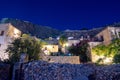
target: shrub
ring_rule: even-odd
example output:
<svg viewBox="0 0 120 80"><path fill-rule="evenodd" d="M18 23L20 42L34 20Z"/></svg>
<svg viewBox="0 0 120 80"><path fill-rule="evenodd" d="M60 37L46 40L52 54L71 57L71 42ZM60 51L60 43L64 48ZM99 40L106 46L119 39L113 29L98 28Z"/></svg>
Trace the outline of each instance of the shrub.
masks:
<svg viewBox="0 0 120 80"><path fill-rule="evenodd" d="M115 54L115 56L113 58L113 62L116 63L120 63L120 54Z"/></svg>

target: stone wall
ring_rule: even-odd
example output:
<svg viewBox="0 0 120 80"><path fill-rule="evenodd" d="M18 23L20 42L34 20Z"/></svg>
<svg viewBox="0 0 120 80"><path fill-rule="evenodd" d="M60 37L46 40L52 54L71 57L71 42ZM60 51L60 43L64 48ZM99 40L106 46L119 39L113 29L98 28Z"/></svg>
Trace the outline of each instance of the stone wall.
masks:
<svg viewBox="0 0 120 80"><path fill-rule="evenodd" d="M30 62L28 63L23 65L24 73L24 80L88 80L87 78L88 76L93 74L94 72L94 65L90 64L78 64L80 65L76 64L68 64L52 63L48 63L44 61L33 61L35 62Z"/></svg>
<svg viewBox="0 0 120 80"><path fill-rule="evenodd" d="M54 63L52 62L57 63L65 63L76 64L80 64L80 61L79 56L44 56L43 59L45 61L49 61L47 62Z"/></svg>
<svg viewBox="0 0 120 80"><path fill-rule="evenodd" d="M44 61L32 61L34 62L30 62L23 65L24 73L24 79L22 80L120 80L120 64L115 65L103 66L97 66L93 64L89 63L85 64L68 64L52 63L48 63Z"/></svg>

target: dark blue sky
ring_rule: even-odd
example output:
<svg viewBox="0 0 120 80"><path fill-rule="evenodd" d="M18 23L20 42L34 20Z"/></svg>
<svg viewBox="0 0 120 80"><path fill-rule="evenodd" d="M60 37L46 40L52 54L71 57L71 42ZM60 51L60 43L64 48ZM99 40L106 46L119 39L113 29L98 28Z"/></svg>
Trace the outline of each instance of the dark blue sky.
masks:
<svg viewBox="0 0 120 80"><path fill-rule="evenodd" d="M0 0L0 18L8 17L9 18L15 18L24 20L32 22L36 24L45 25L43 26L48 26L59 29L63 30L64 29L79 29L84 27L88 28L92 28L100 26L105 26L103 25L109 24L120 21L120 0Z"/></svg>

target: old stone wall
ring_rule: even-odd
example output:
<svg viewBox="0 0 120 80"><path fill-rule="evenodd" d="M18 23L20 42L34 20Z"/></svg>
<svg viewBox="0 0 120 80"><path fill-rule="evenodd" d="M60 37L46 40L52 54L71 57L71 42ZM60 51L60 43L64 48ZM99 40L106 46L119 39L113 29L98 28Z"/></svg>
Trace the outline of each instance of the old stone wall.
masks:
<svg viewBox="0 0 120 80"><path fill-rule="evenodd" d="M43 61L32 61L34 62L30 62L23 65L24 73L24 80L120 80L120 64L111 65L107 66L97 66L93 64L89 63L85 64L66 64L54 63L50 63Z"/></svg>
<svg viewBox="0 0 120 80"><path fill-rule="evenodd" d="M33 61L35 62L30 62L26 64L25 63L23 67L24 71L24 80L88 80L87 78L90 74L91 76L93 72L94 74L94 65L90 64L83 64L85 65L81 64L66 64L54 63L50 63L43 61Z"/></svg>
<svg viewBox="0 0 120 80"><path fill-rule="evenodd" d="M44 56L43 59L45 61L49 61L47 62L54 63L52 62L57 63L65 63L76 64L80 64L80 61L79 56Z"/></svg>

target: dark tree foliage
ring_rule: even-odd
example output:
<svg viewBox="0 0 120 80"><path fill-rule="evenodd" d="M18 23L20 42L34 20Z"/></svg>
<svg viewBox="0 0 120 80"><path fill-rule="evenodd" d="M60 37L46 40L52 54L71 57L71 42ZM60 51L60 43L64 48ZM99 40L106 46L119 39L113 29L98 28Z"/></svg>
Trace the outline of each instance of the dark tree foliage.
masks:
<svg viewBox="0 0 120 80"><path fill-rule="evenodd" d="M63 36L60 37L59 42L59 46L60 44L63 48L64 47L66 42L67 42L67 37L63 35Z"/></svg>
<svg viewBox="0 0 120 80"><path fill-rule="evenodd" d="M75 56L80 56L80 60L81 62L85 62L89 61L90 58L89 58L87 54L88 54L88 46L89 48L88 41L86 40L82 41L81 40L78 44L74 45L73 45L69 48L69 52L73 54Z"/></svg>
<svg viewBox="0 0 120 80"><path fill-rule="evenodd" d="M95 55L100 56L104 56L104 58L102 58L98 59L97 63L101 62L102 60L102 62L107 58L113 58L113 63L120 63L120 39L116 38L118 39L114 39L111 44L107 45L103 45L103 44L98 45L92 49L92 55L94 52Z"/></svg>
<svg viewBox="0 0 120 80"><path fill-rule="evenodd" d="M113 48L114 48L116 53L115 54L113 58L113 62L116 63L120 63L120 39L115 39L112 43Z"/></svg>
<svg viewBox="0 0 120 80"><path fill-rule="evenodd" d="M41 48L41 44L40 40L37 39L33 37L31 37L27 35L24 35L20 38L18 38L13 41L8 47L6 50L7 53L8 51L9 55L9 61L13 63L16 62L18 62L20 58L20 56L23 52L24 53L28 54L29 60L29 61L34 60L38 60L40 58Z"/></svg>
<svg viewBox="0 0 120 80"><path fill-rule="evenodd" d="M115 54L113 58L113 62L116 63L120 63L120 54L118 53L119 54Z"/></svg>

